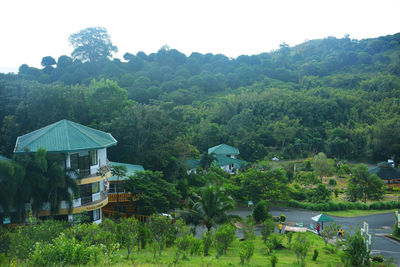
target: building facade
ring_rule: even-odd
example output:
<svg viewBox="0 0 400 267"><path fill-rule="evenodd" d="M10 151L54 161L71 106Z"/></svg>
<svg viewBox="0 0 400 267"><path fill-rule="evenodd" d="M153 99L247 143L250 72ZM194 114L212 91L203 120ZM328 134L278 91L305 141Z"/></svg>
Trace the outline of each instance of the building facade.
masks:
<svg viewBox="0 0 400 267"><path fill-rule="evenodd" d="M69 210L65 201L62 202L57 216L63 218L73 221L76 215L85 212L90 216L90 220L96 223L100 223L102 216L102 208L108 204L108 183L107 178L111 176L110 164L107 157L107 148L117 144L115 138L110 134L66 120L62 120L17 138L14 153L28 153L37 152L39 148L44 148L48 153L57 154L62 154L65 159L65 171L75 182L79 187L78 193L73 195L73 204L72 211ZM39 215L44 217L50 215L50 207L49 203L45 203ZM30 207L27 203L27 211Z"/></svg>

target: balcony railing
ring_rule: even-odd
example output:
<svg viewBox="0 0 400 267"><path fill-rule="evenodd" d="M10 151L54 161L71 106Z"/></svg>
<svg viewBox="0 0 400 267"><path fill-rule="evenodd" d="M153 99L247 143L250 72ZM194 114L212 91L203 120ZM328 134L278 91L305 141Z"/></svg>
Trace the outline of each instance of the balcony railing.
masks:
<svg viewBox="0 0 400 267"><path fill-rule="evenodd" d="M77 169L75 170L71 169L67 170L67 174L71 177L77 179L82 179L91 178L99 176L103 176L110 172L111 170L109 162L107 162L107 164L101 167L97 170L97 172L91 174L90 168L88 169Z"/></svg>
<svg viewBox="0 0 400 267"><path fill-rule="evenodd" d="M132 194L130 193L109 193L108 196L108 201L111 202L128 202L132 200Z"/></svg>
<svg viewBox="0 0 400 267"><path fill-rule="evenodd" d="M100 194L100 199L93 201L93 196L91 196L81 197L81 206L83 206L95 204L104 200L108 197L108 193L104 191L101 191Z"/></svg>

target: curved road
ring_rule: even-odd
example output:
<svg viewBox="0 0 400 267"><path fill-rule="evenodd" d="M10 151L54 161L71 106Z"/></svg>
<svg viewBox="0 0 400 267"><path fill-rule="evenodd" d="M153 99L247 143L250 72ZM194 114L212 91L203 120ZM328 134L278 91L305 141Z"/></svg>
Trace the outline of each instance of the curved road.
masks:
<svg viewBox="0 0 400 267"><path fill-rule="evenodd" d="M372 236L372 250L371 254L378 254L383 255L387 259L393 258L395 263L400 266L400 243L386 237L384 235L392 232L392 228L395 222L394 212L388 213L356 217L345 217L329 216L334 219L334 222L342 226L345 232L352 232L358 226L362 227L365 220L369 225L369 231ZM287 218L287 222L303 222L304 226L310 228L310 224L315 224L315 222L311 220L311 217L318 215L320 212L291 208L274 208L269 211L274 216L279 216L283 213ZM231 213L245 217L253 212L251 209L243 208L239 208Z"/></svg>

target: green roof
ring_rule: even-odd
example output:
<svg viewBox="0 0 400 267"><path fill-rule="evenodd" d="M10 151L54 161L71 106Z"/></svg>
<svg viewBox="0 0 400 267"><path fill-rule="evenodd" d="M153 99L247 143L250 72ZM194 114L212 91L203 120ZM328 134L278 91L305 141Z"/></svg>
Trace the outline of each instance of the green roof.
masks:
<svg viewBox="0 0 400 267"><path fill-rule="evenodd" d="M120 181L121 180L126 180L127 178L128 177L133 175L137 172L140 171L144 171L144 170L143 166L139 165L130 164L124 163L114 162L110 162L111 167L114 166L124 166L127 168L127 172L125 177L121 177ZM118 181L118 177L116 176L111 176L107 179L110 181Z"/></svg>
<svg viewBox="0 0 400 267"><path fill-rule="evenodd" d="M1 155L0 156L0 160L6 161L10 161L12 160L8 158Z"/></svg>
<svg viewBox="0 0 400 267"><path fill-rule="evenodd" d="M235 165L234 166L234 167L239 168L242 166L247 164L247 162L245 161L233 158L222 155L216 155L216 159L215 164L218 166L223 166L231 164Z"/></svg>
<svg viewBox="0 0 400 267"><path fill-rule="evenodd" d="M385 167L379 166L370 170L371 173L376 175L382 179L388 180L395 179L400 179L400 171L390 166L391 167Z"/></svg>
<svg viewBox="0 0 400 267"><path fill-rule="evenodd" d="M221 145L215 146L213 147L208 149L208 154L214 153L217 155L239 155L239 151L238 149L228 145L224 144L219 144Z"/></svg>
<svg viewBox="0 0 400 267"><path fill-rule="evenodd" d="M77 151L98 149L116 145L117 142L113 136L109 133L107 133L66 120L62 120L17 138L16 145L13 153L22 153L26 152L26 148L30 152L35 152L40 148L44 148L48 152L73 152Z"/></svg>
<svg viewBox="0 0 400 267"><path fill-rule="evenodd" d="M200 162L200 160L198 159L187 159L185 163L189 171L190 170L197 168Z"/></svg>
<svg viewBox="0 0 400 267"><path fill-rule="evenodd" d="M312 221L313 220L317 222L326 222L333 221L333 219L325 214L322 214L312 217Z"/></svg>

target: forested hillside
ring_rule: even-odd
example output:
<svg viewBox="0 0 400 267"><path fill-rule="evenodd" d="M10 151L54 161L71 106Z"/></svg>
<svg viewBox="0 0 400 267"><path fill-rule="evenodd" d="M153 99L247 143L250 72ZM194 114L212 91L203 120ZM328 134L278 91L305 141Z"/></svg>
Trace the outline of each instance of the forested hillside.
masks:
<svg viewBox="0 0 400 267"><path fill-rule="evenodd" d="M116 49L110 42L107 53L96 53L86 56L75 49L71 57L64 55L56 59L45 55L42 61L42 69L21 65L18 74L0 74L0 154L11 156L16 137L62 119L67 119L109 132L118 140L118 145L110 150L109 158L114 161L142 164L147 169L162 170L167 177L174 177L184 170L184 159L198 155L210 147L224 142L240 149L240 157L250 162L268 157L293 158L309 156L313 153L323 151L331 157L362 160L384 160L392 156L400 156L400 33L394 35L364 40L339 39L332 37L320 40L314 40L292 47L282 44L279 50L252 56L243 55L235 59L220 55L193 53L189 56L165 46L156 53L146 55L143 51L134 55L126 52L123 60L110 58L110 53Z"/></svg>

